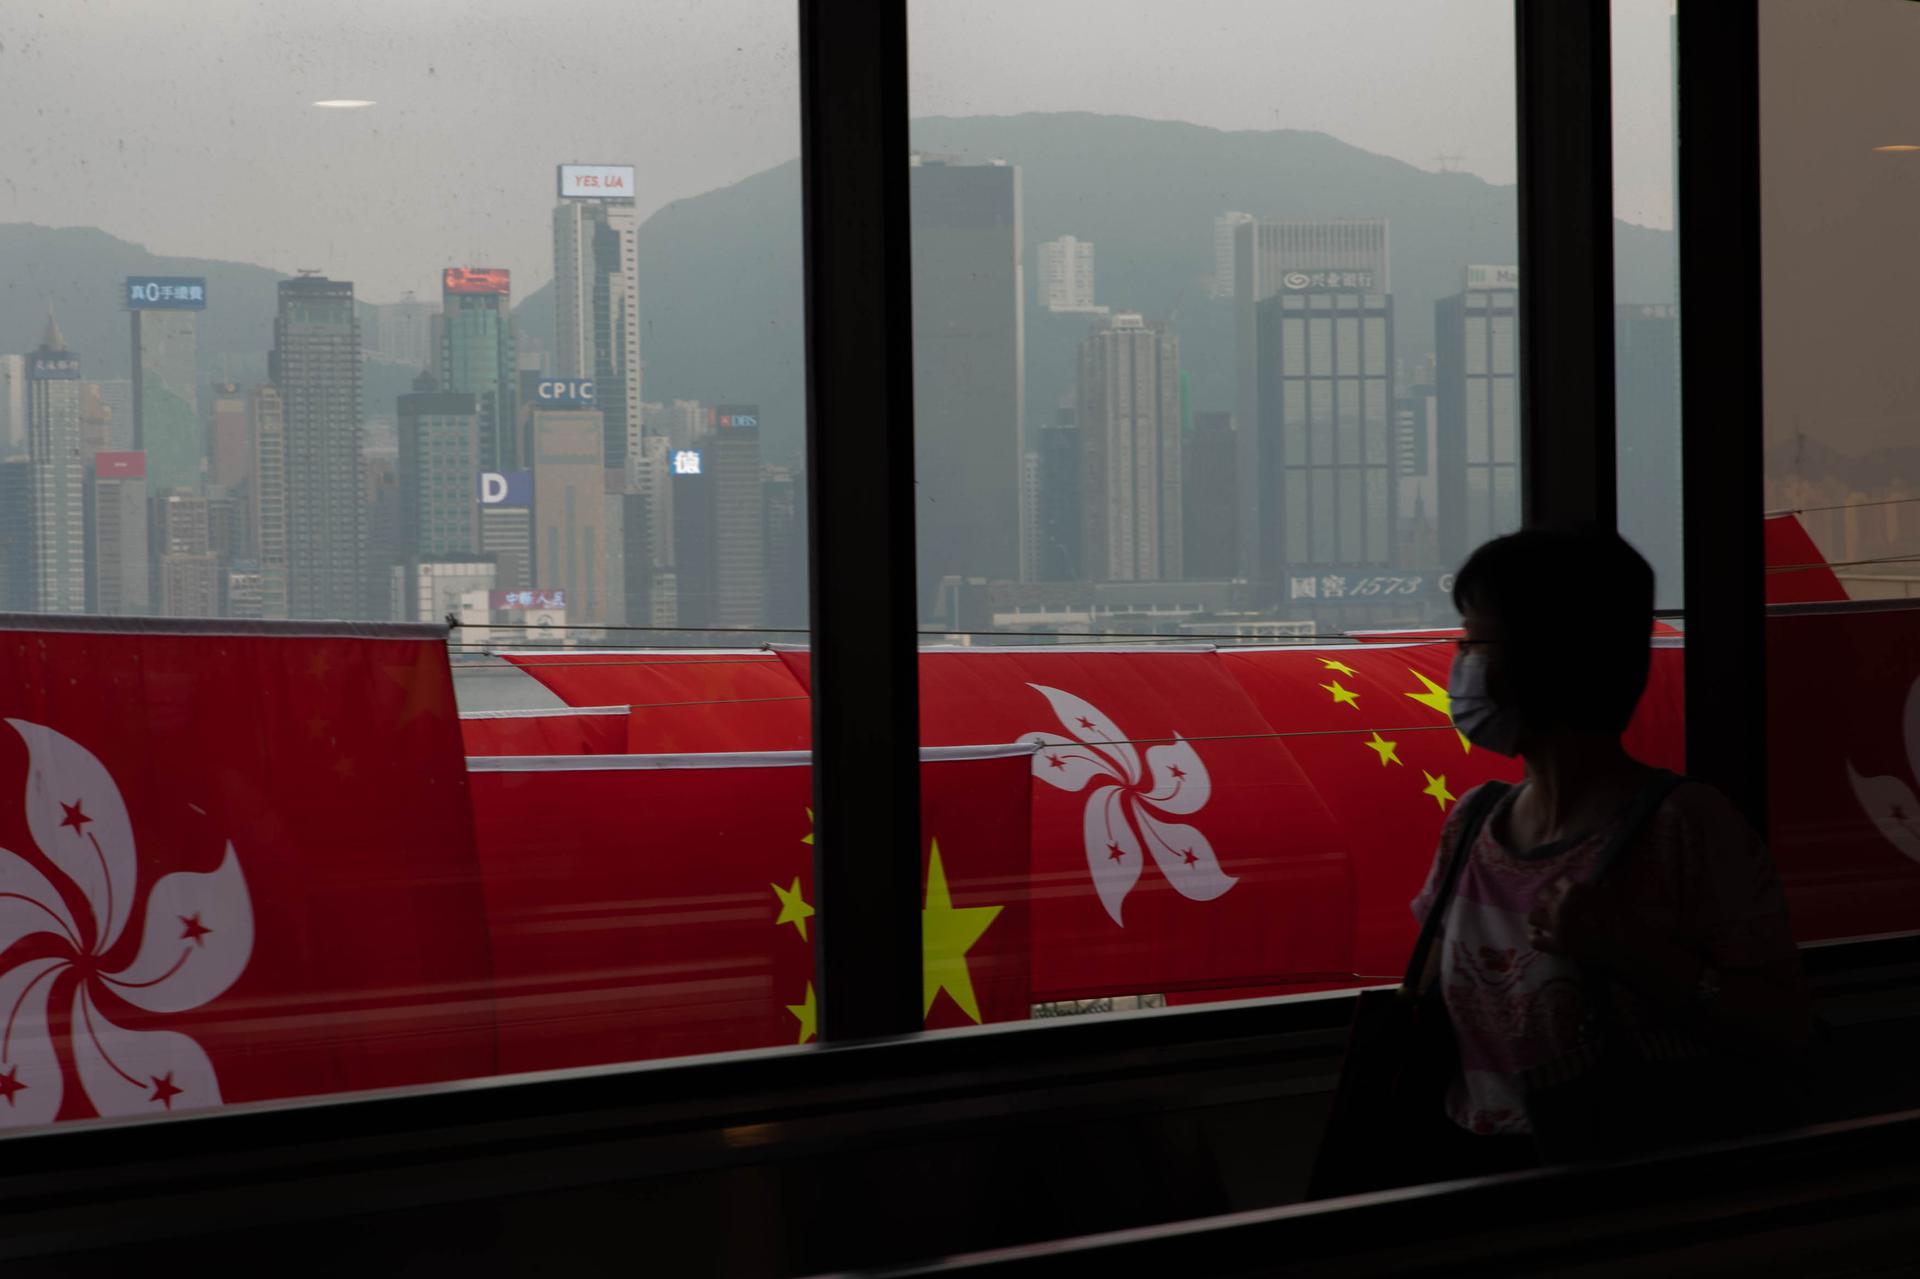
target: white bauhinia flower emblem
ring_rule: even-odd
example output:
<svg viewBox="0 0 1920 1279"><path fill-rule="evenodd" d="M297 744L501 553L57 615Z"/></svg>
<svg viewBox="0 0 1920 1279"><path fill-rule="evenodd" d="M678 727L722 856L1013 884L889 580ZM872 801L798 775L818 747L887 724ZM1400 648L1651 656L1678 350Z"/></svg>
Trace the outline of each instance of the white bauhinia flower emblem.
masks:
<svg viewBox="0 0 1920 1279"><path fill-rule="evenodd" d="M1920 862L1920 801L1908 783L1894 776L1864 777L1848 762L1848 774L1856 797L1879 832L1914 862ZM1904 738L1910 768L1920 777L1920 678L1909 690L1904 713Z"/></svg>
<svg viewBox="0 0 1920 1279"><path fill-rule="evenodd" d="M1224 873L1206 836L1192 826L1164 820L1169 815L1190 815L1204 806L1211 794L1211 780L1196 749L1176 733L1172 742L1154 745L1145 750L1145 770L1135 746L1109 717L1082 698L1058 689L1031 684L1049 703L1069 737L1044 732L1025 735L1037 748L1032 765L1036 776L1061 790L1076 792L1091 786L1082 824L1090 873L1102 903L1116 924L1124 926L1121 907L1140 875L1149 854L1174 888L1189 900L1210 901L1227 892L1238 880Z"/></svg>
<svg viewBox="0 0 1920 1279"><path fill-rule="evenodd" d="M28 828L44 860L73 886L90 910L78 916L44 873L15 853L0 848L0 1127L49 1123L60 1111L64 1085L63 1056L70 1056L79 1084L96 1112L108 1118L221 1104L215 1069L201 1045L185 1034L167 1030L130 1030L114 1024L101 1011L102 992L147 1012L170 1013L195 1008L222 994L242 973L252 953L253 920L247 888L231 843L213 873L178 872L160 877L145 896L137 952L131 962L109 974L103 964L136 913L139 871L131 822L116 782L99 760L81 745L44 725L6 720L25 741L31 758L24 805ZM56 1039L48 1018L56 987L71 988L70 1023Z"/></svg>

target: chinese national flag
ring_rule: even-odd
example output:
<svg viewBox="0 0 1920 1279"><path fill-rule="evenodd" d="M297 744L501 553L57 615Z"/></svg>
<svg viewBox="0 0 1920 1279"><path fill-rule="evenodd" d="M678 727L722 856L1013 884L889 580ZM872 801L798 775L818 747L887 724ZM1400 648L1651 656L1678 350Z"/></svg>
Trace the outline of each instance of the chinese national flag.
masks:
<svg viewBox="0 0 1920 1279"><path fill-rule="evenodd" d="M657 753L806 750L811 744L810 705L805 691L776 654L761 650L634 650L581 653L512 653L504 658L543 684L572 707L623 705L630 706L628 752Z"/></svg>
<svg viewBox="0 0 1920 1279"><path fill-rule="evenodd" d="M1796 937L1803 941L1910 931L1920 919L1920 612L1901 602L1874 609L1851 606L1767 617L1769 776L1769 842L1788 895Z"/></svg>
<svg viewBox="0 0 1920 1279"><path fill-rule="evenodd" d="M1849 597L1835 574L1795 514L1768 516L1764 522L1764 551L1766 568L1766 602L1770 604L1844 601Z"/></svg>
<svg viewBox="0 0 1920 1279"><path fill-rule="evenodd" d="M518 1071L804 1043L815 1036L819 994L813 987L813 931L825 924L814 905L810 759L804 751L778 754L554 759L508 758L473 761L472 792L493 933L502 1070ZM1028 754L1002 751L943 753L923 764L923 927L928 1027L1025 1018L1028 1011L1025 889Z"/></svg>
<svg viewBox="0 0 1920 1279"><path fill-rule="evenodd" d="M133 624L10 617L0 625L0 967L0 1124L132 1115L485 1075L495 1068L489 944L444 640L436 629L229 623L212 632L166 623Z"/></svg>
<svg viewBox="0 0 1920 1279"><path fill-rule="evenodd" d="M1445 817L1459 796L1488 779L1519 780L1522 762L1471 746L1452 727L1446 690L1455 644L1446 640L1415 643L1241 650L1222 653L1224 663L1276 730L1281 732L1347 835L1354 861L1356 886L1356 970L1362 977L1398 979L1416 930L1408 905L1426 879ZM1684 654L1673 637L1655 639L1649 688L1623 741L1644 762L1679 770L1684 764L1682 664Z"/></svg>
<svg viewBox="0 0 1920 1279"><path fill-rule="evenodd" d="M469 756L605 754L627 753L630 710L625 706L560 710L475 712L460 715L460 725L465 753Z"/></svg>
<svg viewBox="0 0 1920 1279"><path fill-rule="evenodd" d="M1265 982L1308 983L1351 972L1351 889L1344 838L1297 763L1209 648L923 650L920 687L923 742L933 746L998 740L1036 743L1032 827L1032 985L1037 1000L1149 993ZM805 653L784 654L804 673Z"/></svg>

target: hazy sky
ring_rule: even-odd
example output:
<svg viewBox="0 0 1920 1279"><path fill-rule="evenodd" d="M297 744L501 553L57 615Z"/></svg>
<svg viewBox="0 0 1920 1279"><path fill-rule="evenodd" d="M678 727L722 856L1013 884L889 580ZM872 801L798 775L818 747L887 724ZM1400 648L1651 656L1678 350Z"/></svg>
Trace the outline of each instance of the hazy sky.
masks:
<svg viewBox="0 0 1920 1279"><path fill-rule="evenodd" d="M442 265L506 265L522 295L549 277L553 164L565 159L638 165L641 202L649 208L720 186L797 154L797 83L792 0L46 0L0 0L0 223L90 224L159 251L325 270L377 301L434 292ZM1514 179L1511 0L913 0L913 112L954 115L1081 109L1181 120L1227 129L1310 128L1429 169L1448 164L1502 183ZM1634 222L1669 225L1668 0L1615 0L1619 211ZM334 112L309 105L318 98L375 98L375 108Z"/></svg>

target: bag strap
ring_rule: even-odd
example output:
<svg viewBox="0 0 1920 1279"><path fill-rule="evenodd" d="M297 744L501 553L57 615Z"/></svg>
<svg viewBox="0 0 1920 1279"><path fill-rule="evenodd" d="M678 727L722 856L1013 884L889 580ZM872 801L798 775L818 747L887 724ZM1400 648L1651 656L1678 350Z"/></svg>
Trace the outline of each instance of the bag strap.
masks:
<svg viewBox="0 0 1920 1279"><path fill-rule="evenodd" d="M1476 839L1495 805L1513 789L1510 783L1489 780L1476 790L1465 812L1452 857L1417 937L1402 984L1402 993L1413 994L1419 991L1429 953L1437 940L1445 913L1450 904Z"/></svg>
<svg viewBox="0 0 1920 1279"><path fill-rule="evenodd" d="M1602 848L1586 881L1590 885L1595 885L1613 869L1620 856L1677 787L1684 783L1685 777L1662 769L1659 776L1652 780L1630 804L1607 844Z"/></svg>

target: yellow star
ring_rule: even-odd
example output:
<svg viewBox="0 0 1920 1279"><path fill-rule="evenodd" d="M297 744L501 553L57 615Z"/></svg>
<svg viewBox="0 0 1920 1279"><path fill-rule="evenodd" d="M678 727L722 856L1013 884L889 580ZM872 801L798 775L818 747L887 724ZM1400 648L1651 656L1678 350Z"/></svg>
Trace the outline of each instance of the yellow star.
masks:
<svg viewBox="0 0 1920 1279"><path fill-rule="evenodd" d="M1404 766L1403 762L1396 755L1397 742L1384 739L1376 730L1369 741L1364 744L1378 753L1380 765L1384 766L1388 763Z"/></svg>
<svg viewBox="0 0 1920 1279"><path fill-rule="evenodd" d="M923 949L923 1014L930 1013L937 994L943 989L975 1024L982 1020L965 955L1001 912L1002 906L954 908L936 839L931 850L922 925Z"/></svg>
<svg viewBox="0 0 1920 1279"><path fill-rule="evenodd" d="M817 1034L817 1012L815 992L812 983L808 981L803 1004L786 1006L788 1011L798 1019L799 1029L796 1044L804 1044Z"/></svg>
<svg viewBox="0 0 1920 1279"><path fill-rule="evenodd" d="M1416 670L1409 670L1425 687L1426 691L1422 693L1405 693L1408 698L1434 709L1451 721L1450 700L1447 690L1431 681L1427 676ZM1464 752L1470 752L1471 747L1464 735L1457 733Z"/></svg>
<svg viewBox="0 0 1920 1279"><path fill-rule="evenodd" d="M1436 776L1422 770L1428 784L1423 793L1434 798L1442 811L1457 798L1447 789L1445 775Z"/></svg>
<svg viewBox="0 0 1920 1279"><path fill-rule="evenodd" d="M806 920L815 914L815 908L805 902L802 892L799 876L795 876L791 889L783 889L777 884L770 885L781 903L780 911L775 921L776 926L791 923L795 925L803 941L807 939L808 930Z"/></svg>
<svg viewBox="0 0 1920 1279"><path fill-rule="evenodd" d="M810 832L800 841L805 844L812 845L815 841L815 837L811 829L811 825L813 821L813 812L810 807L805 810L809 819L810 827Z"/></svg>
<svg viewBox="0 0 1920 1279"><path fill-rule="evenodd" d="M1356 676L1357 672L1346 664L1336 659L1321 659L1324 668L1350 677Z"/></svg>
<svg viewBox="0 0 1920 1279"><path fill-rule="evenodd" d="M1348 704L1357 710L1357 694L1343 687L1337 679L1330 683L1319 686L1331 693L1335 704Z"/></svg>

